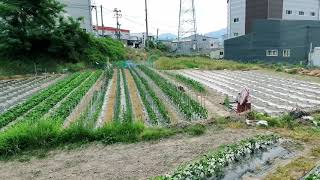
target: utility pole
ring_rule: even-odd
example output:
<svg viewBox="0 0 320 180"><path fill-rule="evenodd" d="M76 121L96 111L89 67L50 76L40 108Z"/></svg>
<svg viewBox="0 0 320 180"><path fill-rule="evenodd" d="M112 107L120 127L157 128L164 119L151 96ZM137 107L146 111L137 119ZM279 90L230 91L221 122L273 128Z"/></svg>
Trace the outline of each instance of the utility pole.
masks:
<svg viewBox="0 0 320 180"><path fill-rule="evenodd" d="M98 17L97 6L96 5L92 5L90 6L91 8L91 17L93 13L92 12L94 10L95 10L96 18L96 23L94 26L92 22L92 27L95 26L95 27L96 28L92 29L98 33L98 28L97 30L98 24Z"/></svg>
<svg viewBox="0 0 320 180"><path fill-rule="evenodd" d="M95 17L96 15L95 19L96 17L96 21L95 30L98 35L99 33L98 28L99 24L98 19L98 13L97 6L96 5L92 5L91 7L93 11L94 8L95 12Z"/></svg>
<svg viewBox="0 0 320 180"><path fill-rule="evenodd" d="M145 14L146 18L145 16L146 24L146 34L145 45L148 49L148 44L149 34L148 30L149 32L148 27L148 11L147 0L145 0Z"/></svg>
<svg viewBox="0 0 320 180"><path fill-rule="evenodd" d="M121 25L119 22L119 18L121 18L122 17L121 10L118 10L116 7L113 12L115 13L114 17L116 18L116 24L117 22L116 29L117 27L116 35L118 39L119 41L121 37L120 27Z"/></svg>
<svg viewBox="0 0 320 180"><path fill-rule="evenodd" d="M102 5L100 6L101 10L101 16L102 30L102 36L104 36L104 30L105 32L104 27L103 13L103 6Z"/></svg>
<svg viewBox="0 0 320 180"><path fill-rule="evenodd" d="M157 30L157 42L159 38L159 27Z"/></svg>

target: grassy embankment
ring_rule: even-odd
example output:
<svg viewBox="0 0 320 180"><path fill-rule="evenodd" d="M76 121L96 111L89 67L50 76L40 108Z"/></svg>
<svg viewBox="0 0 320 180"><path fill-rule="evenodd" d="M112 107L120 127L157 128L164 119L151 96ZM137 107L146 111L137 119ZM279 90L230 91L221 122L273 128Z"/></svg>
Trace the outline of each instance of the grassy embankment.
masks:
<svg viewBox="0 0 320 180"><path fill-rule="evenodd" d="M260 65L256 64L248 64L240 63L233 61L216 60L212 60L208 58L202 57L183 57L177 58L161 57L156 61L154 63L155 68L162 70L169 70L190 69L194 69L196 68L206 70L225 70L223 69L232 70L248 70L259 69L263 68Z"/></svg>

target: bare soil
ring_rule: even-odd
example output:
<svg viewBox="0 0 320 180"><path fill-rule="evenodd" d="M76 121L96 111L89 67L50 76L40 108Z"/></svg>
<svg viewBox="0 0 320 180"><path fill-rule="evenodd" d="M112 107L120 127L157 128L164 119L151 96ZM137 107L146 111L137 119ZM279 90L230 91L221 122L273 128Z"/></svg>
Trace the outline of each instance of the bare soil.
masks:
<svg viewBox="0 0 320 180"><path fill-rule="evenodd" d="M139 96L138 91L133 78L129 71L129 70L126 69L125 71L128 84L128 88L130 93L130 96L133 108L134 114L135 119L138 120L142 120L142 121L146 119L142 102Z"/></svg>
<svg viewBox="0 0 320 180"><path fill-rule="evenodd" d="M113 112L113 110L115 102L116 97L117 81L117 71L119 70L115 69L114 72L113 77L111 90L109 94L108 100L106 108L108 108L104 111L106 112L105 118L103 123L112 121L113 115L114 110Z"/></svg>
<svg viewBox="0 0 320 180"><path fill-rule="evenodd" d="M232 143L264 132L259 130L249 129L232 129L218 130L213 128L208 130L205 135L198 137L190 137L187 135L179 135L172 138L154 142L143 142L135 144L118 144L109 146L105 146L100 144L93 144L87 147L69 151L65 150L55 150L49 153L48 157L44 159L38 159L34 158L27 162L12 161L10 162L0 162L0 173L2 179L85 179L148 179L146 178L169 173L183 163L190 161L223 144Z"/></svg>

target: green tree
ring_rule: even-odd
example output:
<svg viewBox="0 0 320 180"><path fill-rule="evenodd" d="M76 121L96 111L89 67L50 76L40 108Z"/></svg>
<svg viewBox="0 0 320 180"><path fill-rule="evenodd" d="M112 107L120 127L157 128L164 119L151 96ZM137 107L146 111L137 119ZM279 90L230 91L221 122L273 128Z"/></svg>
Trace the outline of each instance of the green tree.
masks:
<svg viewBox="0 0 320 180"><path fill-rule="evenodd" d="M50 42L49 40L53 33L56 28L58 18L63 10L63 5L58 2L54 0L1 0L0 5L0 53L8 53L14 54L18 52L22 54L29 52L42 50L50 46Z"/></svg>
<svg viewBox="0 0 320 180"><path fill-rule="evenodd" d="M93 64L104 64L108 59L113 60L123 60L125 53L124 45L121 42L106 38L97 38L84 31L80 26L82 18L76 19L63 17L64 6L55 0L0 0L0 55L8 57L12 59L20 59L19 57L32 61L40 56L63 60L63 61L76 63L81 61Z"/></svg>

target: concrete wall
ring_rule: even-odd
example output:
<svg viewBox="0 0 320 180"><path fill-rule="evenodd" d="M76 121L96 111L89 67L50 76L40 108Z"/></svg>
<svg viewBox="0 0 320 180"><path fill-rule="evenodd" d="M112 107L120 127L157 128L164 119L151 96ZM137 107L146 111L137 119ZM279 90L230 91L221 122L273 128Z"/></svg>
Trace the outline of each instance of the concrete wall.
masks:
<svg viewBox="0 0 320 180"><path fill-rule="evenodd" d="M59 0L61 3L66 5L65 10L66 11L65 16L70 16L76 19L80 17L82 17L84 18L82 22L81 26L84 30L85 28L87 32L92 32L92 27L91 10L90 5L91 7L91 0Z"/></svg>

